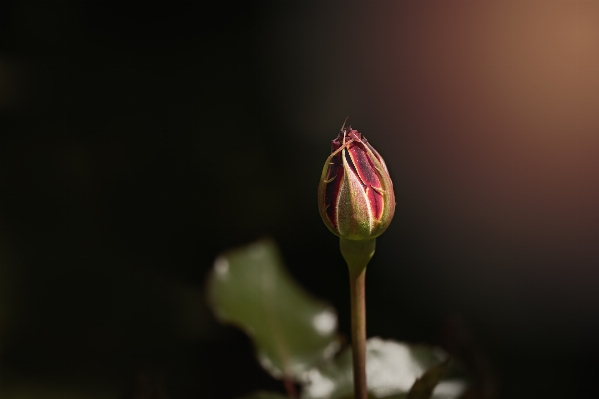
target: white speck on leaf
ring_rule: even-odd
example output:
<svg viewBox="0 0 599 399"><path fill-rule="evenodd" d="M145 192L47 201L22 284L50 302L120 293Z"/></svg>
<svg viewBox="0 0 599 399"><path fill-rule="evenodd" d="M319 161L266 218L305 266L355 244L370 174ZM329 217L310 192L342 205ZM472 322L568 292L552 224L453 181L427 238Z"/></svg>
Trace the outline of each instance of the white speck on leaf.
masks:
<svg viewBox="0 0 599 399"><path fill-rule="evenodd" d="M229 262L225 258L219 257L221 258L216 259L214 266L215 271L217 275L221 278L224 278L229 272Z"/></svg>
<svg viewBox="0 0 599 399"><path fill-rule="evenodd" d="M335 328L337 323L337 319L335 314L329 310L324 310L312 318L312 323L317 332L322 335L327 335L331 333Z"/></svg>

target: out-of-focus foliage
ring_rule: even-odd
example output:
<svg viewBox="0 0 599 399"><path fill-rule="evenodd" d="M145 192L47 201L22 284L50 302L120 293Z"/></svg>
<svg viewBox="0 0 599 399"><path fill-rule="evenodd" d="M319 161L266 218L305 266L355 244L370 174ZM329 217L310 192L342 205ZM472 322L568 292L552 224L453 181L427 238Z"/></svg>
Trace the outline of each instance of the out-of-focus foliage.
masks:
<svg viewBox="0 0 599 399"><path fill-rule="evenodd" d="M350 399L353 395L353 381L351 348L347 348L332 359L332 355L338 348L335 313L329 306L311 297L300 289L285 271L275 245L270 241L259 241L248 246L227 252L216 260L208 281L208 293L211 307L221 321L237 325L252 337L256 346L258 360L274 376L280 378L285 374L294 378L303 386L301 399ZM377 399L457 399L466 388L465 381L456 377L456 367L448 367L448 355L440 349L422 345L413 345L372 337L367 343L367 377L370 397ZM284 397L275 393L258 392L245 399L267 399Z"/></svg>
<svg viewBox="0 0 599 399"><path fill-rule="evenodd" d="M407 396L407 399L430 399L433 395L434 390L447 370L447 366L449 362L449 358L426 371L422 376L417 379L411 388Z"/></svg>
<svg viewBox="0 0 599 399"><path fill-rule="evenodd" d="M438 349L420 345L414 346L403 343L377 338L370 338L367 343L367 375L369 391L374 398L404 398L417 380L427 370L446 360L446 354ZM306 383L301 399L343 399L352 397L353 385L351 347L347 348L335 360L327 362L312 370L307 375ZM447 380L442 382L436 387L433 399L451 399L459 397L466 385L460 380Z"/></svg>
<svg viewBox="0 0 599 399"><path fill-rule="evenodd" d="M209 301L217 317L224 322L234 324L244 330L254 340L258 359L262 366L277 378L287 375L298 380L315 365L331 356L339 347L336 333L337 317L333 309L327 304L312 297L298 286L285 271L275 245L269 241L259 241L246 247L223 254L216 261L208 283L208 293Z"/></svg>

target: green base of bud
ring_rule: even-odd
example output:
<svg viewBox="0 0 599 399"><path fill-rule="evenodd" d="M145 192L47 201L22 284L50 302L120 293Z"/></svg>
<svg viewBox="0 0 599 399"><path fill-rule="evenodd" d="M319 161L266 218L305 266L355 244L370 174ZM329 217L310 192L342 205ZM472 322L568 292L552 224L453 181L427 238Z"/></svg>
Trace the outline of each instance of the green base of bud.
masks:
<svg viewBox="0 0 599 399"><path fill-rule="evenodd" d="M374 254L376 245L376 238L363 240L351 240L343 238L340 238L340 248L342 255L349 267L350 275L357 275L363 272Z"/></svg>

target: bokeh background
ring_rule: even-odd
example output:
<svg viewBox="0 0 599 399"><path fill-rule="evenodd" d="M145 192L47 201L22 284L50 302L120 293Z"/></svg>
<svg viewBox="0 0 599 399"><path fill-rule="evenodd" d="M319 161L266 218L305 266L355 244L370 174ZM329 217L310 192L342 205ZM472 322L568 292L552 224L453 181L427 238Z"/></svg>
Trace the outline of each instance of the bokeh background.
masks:
<svg viewBox="0 0 599 399"><path fill-rule="evenodd" d="M599 347L599 0L560 0L322 1L249 2L61 1L0 1L0 395L4 398L232 398L260 388L283 390L254 361L251 343L240 331L217 324L204 303L205 278L217 253L268 235L277 241L292 274L307 290L338 308L341 333L349 336L348 281L336 240L323 225L316 209L316 185L331 142L346 117L384 156L395 184L397 207L394 223L382 237L368 273L368 335L441 345L465 359L491 398L583 398L596 396Z"/></svg>

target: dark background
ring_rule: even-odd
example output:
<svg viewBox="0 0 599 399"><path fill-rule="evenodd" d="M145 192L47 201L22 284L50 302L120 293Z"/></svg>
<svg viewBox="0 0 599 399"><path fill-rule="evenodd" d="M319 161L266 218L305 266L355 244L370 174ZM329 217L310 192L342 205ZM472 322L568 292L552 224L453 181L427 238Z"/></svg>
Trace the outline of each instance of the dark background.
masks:
<svg viewBox="0 0 599 399"><path fill-rule="evenodd" d="M394 182L397 201L395 220L381 238L368 274L368 335L441 345L464 358L492 398L584 398L596 395L599 318L599 184L599 0L489 1L256 2L50 1L0 1L0 393L1 397L154 398L232 398L260 388L283 390L255 363L250 341L238 330L218 325L204 304L204 280L217 253L267 235L275 238L292 273L303 286L338 309L341 333L349 334L347 275L335 238L322 224L316 206L316 186L331 143L346 116L384 156Z"/></svg>

